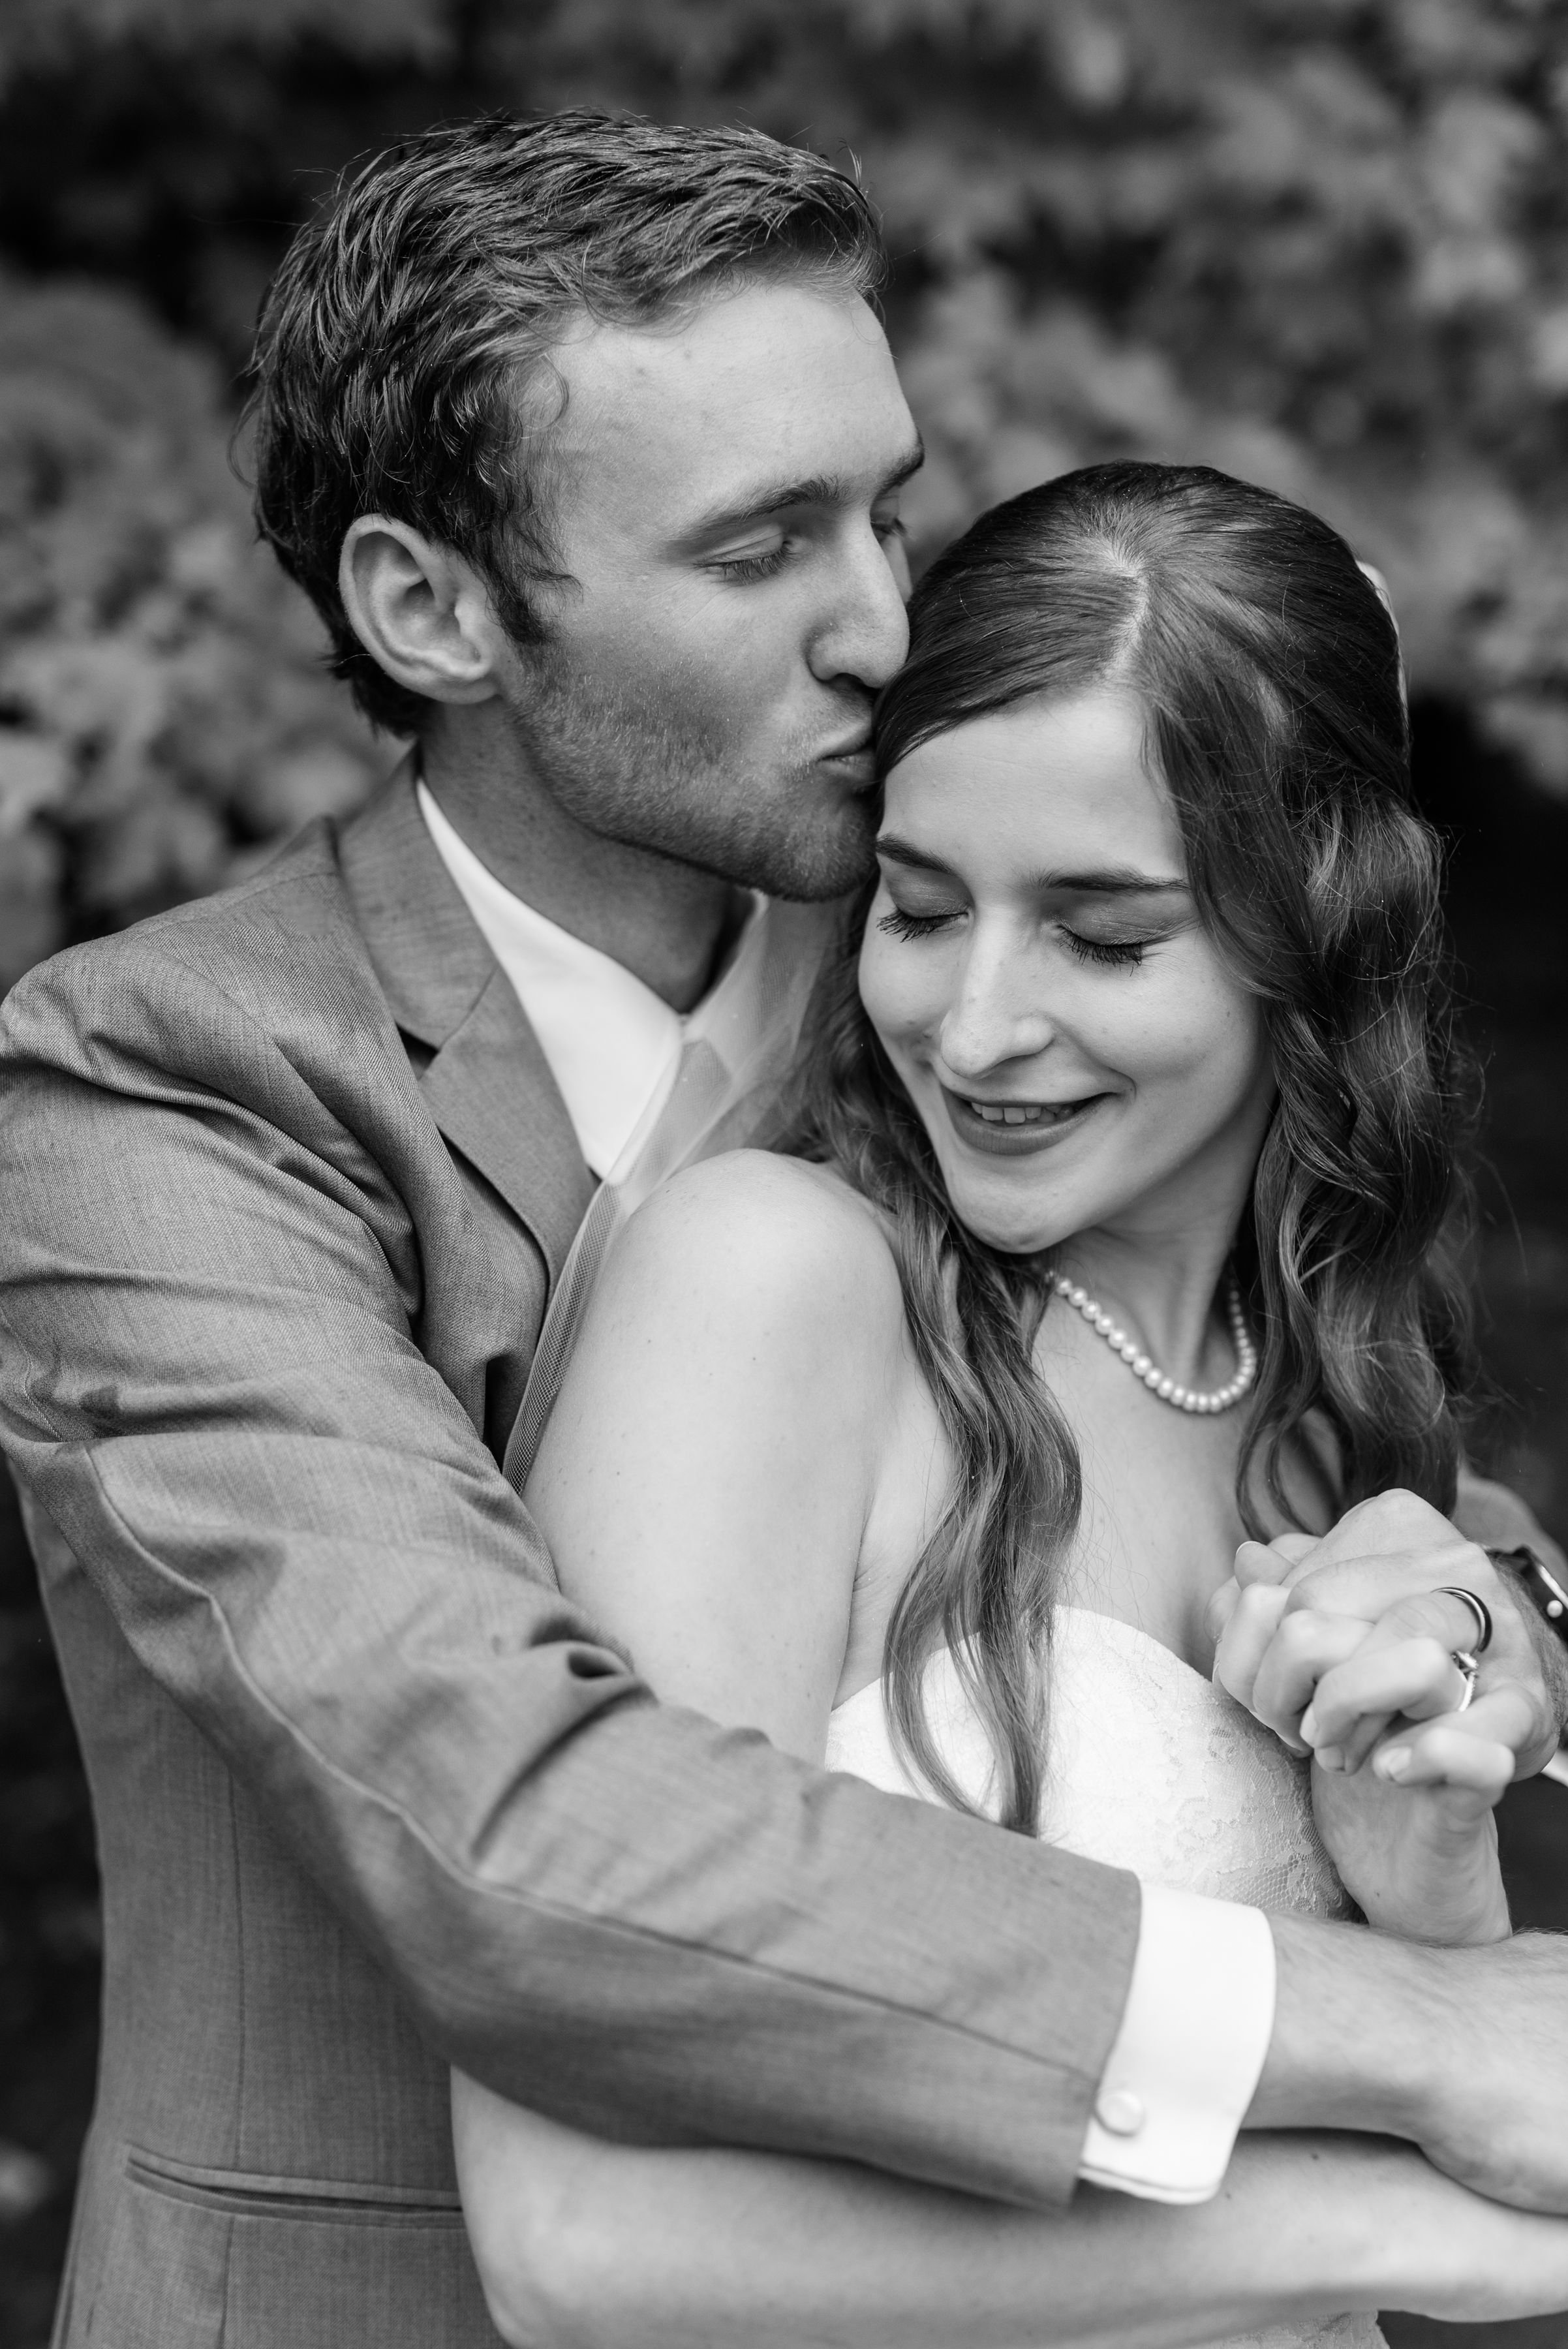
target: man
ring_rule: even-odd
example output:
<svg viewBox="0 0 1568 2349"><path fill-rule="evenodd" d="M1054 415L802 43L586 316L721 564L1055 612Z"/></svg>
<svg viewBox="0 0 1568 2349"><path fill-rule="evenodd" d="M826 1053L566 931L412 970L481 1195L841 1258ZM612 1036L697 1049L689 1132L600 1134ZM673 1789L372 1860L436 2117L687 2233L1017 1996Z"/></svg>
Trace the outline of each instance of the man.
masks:
<svg viewBox="0 0 1568 2349"><path fill-rule="evenodd" d="M266 534L327 618L338 667L373 718L418 736L418 756L343 833L317 825L257 881L33 972L5 1006L3 1414L93 1780L106 1871L106 2043L57 2341L429 2348L492 2339L452 2194L445 2067L606 2137L803 2149L1023 2202L1064 2199L1077 2177L1177 2200L1213 2192L1240 2123L1394 2130L1499 2196L1568 2209L1568 2158L1556 2142L1568 1967L1539 1951L1430 1953L1177 1896L796 1764L654 1703L631 1667L560 1601L527 1516L500 1472L550 1289L594 1191L668 1080L683 1032L748 920L747 889L826 900L860 877L872 839L870 701L905 651L897 498L919 447L872 311L879 248L864 198L815 160L747 133L670 131L570 117L435 132L376 162L294 246L269 300L258 353L259 510ZM1499 1623L1485 1689L1551 1724L1530 1634L1481 1553L1457 1543L1451 1580L1484 1588ZM1452 1537L1411 1503L1362 1545L1399 1550ZM1485 2060L1450 2063L1459 2014Z"/></svg>

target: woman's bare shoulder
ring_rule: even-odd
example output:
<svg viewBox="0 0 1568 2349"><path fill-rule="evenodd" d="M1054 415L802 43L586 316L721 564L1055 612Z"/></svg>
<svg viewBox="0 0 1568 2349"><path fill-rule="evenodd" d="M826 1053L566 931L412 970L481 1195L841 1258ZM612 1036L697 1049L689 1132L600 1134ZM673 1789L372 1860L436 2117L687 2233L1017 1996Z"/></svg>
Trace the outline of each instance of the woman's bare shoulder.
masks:
<svg viewBox="0 0 1568 2349"><path fill-rule="evenodd" d="M682 1321L719 1314L739 1327L803 1345L830 1337L835 1353L882 1350L899 1342L903 1316L898 1271L884 1226L870 1205L831 1170L794 1158L747 1149L704 1162L670 1179L637 1211L614 1247L607 1278L623 1308L675 1309Z"/></svg>

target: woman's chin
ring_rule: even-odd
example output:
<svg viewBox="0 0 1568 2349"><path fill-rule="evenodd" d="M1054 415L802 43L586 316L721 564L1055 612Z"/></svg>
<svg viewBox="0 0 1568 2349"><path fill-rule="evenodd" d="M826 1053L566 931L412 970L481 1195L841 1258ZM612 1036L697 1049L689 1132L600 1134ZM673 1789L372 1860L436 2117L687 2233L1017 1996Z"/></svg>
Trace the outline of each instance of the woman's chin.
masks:
<svg viewBox="0 0 1568 2349"><path fill-rule="evenodd" d="M1001 1252L1023 1256L1037 1254L1058 1246L1071 1235L1072 1226L1059 1216L1053 1216L1022 1201L987 1196L969 1185L956 1185L949 1182L949 1197L955 1213L967 1230L984 1244Z"/></svg>

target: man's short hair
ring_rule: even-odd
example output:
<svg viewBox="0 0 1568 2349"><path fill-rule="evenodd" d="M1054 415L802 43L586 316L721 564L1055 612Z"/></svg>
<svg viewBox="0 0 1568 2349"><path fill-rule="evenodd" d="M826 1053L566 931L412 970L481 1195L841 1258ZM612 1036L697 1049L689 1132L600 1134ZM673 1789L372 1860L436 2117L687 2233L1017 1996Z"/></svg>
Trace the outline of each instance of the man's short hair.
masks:
<svg viewBox="0 0 1568 2349"><path fill-rule="evenodd" d="M519 643L545 636L531 590L558 577L541 475L541 389L550 349L576 315L619 324L650 323L727 285L780 273L873 294L886 265L876 214L857 181L813 154L746 129L665 127L581 109L532 120L502 115L425 132L375 158L347 180L293 242L262 308L251 398L259 530L325 617L336 667L371 719L396 731L415 731L430 705L381 670L349 628L337 586L341 543L351 522L369 512L398 519L470 560L492 589L502 623Z"/></svg>

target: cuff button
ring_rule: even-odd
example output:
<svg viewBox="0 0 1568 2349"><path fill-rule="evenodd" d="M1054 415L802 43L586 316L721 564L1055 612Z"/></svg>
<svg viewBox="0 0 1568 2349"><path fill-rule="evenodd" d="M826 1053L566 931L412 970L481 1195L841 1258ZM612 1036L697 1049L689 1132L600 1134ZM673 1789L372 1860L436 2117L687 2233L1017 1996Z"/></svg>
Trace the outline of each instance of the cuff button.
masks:
<svg viewBox="0 0 1568 2349"><path fill-rule="evenodd" d="M1096 2115L1101 2126L1111 2134L1125 2137L1134 2137L1143 2128L1147 2116L1144 2102L1135 2092L1127 2088L1112 2088L1102 2092L1096 2107Z"/></svg>

